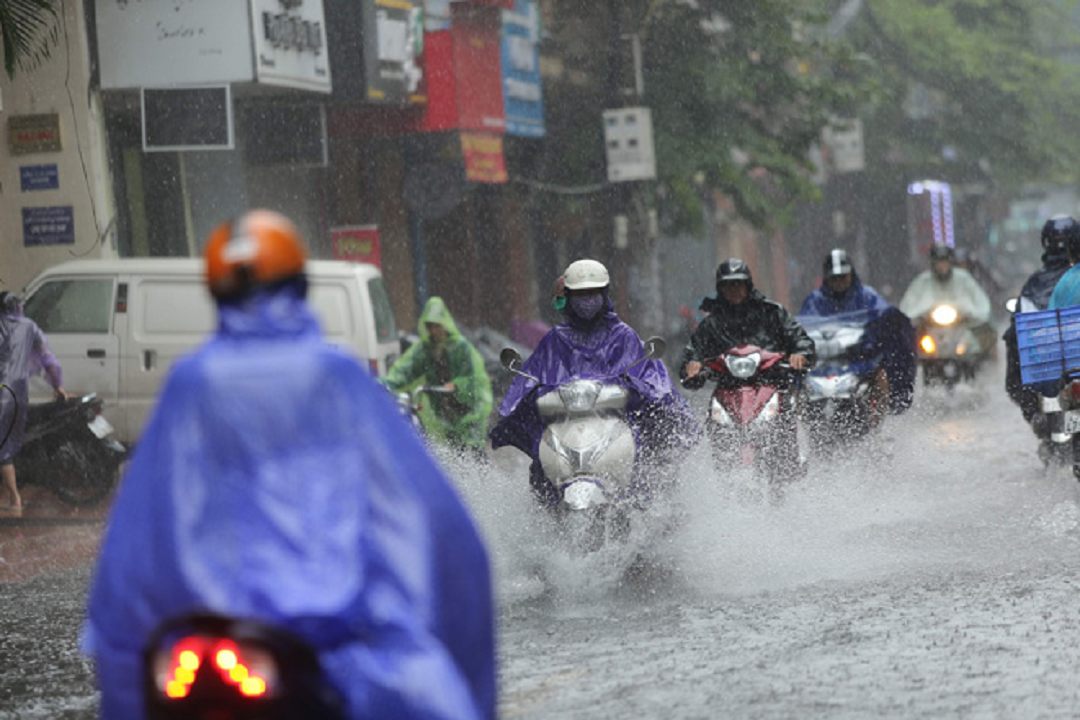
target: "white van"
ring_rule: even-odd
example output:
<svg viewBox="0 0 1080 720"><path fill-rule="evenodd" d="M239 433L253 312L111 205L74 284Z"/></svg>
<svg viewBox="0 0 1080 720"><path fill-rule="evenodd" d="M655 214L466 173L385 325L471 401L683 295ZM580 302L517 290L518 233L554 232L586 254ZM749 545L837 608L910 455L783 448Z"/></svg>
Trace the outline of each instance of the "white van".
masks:
<svg viewBox="0 0 1080 720"><path fill-rule="evenodd" d="M195 349L216 326L216 310L204 282L204 261L195 258L93 259L64 263L45 270L26 287L24 311L45 333L52 351L62 366L65 390L74 393L95 392L104 399L105 417L115 426L119 440L135 441L153 406L160 387L174 359ZM385 373L400 350L393 313L381 274L375 266L348 262L315 260L306 262L310 302L329 341L351 350L375 376ZM45 401L51 392L42 379L33 383L31 401Z"/></svg>

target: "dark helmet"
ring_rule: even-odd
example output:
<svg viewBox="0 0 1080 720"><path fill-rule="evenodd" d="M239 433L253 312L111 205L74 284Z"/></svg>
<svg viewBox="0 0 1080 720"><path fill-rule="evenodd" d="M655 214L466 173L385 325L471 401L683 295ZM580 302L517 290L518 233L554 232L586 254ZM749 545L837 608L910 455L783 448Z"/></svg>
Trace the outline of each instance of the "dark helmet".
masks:
<svg viewBox="0 0 1080 720"><path fill-rule="evenodd" d="M716 274L716 282L718 293L721 282L741 280L747 283L748 289L752 289L753 285L752 275L749 267L743 260L736 258L730 258L719 265Z"/></svg>
<svg viewBox="0 0 1080 720"><path fill-rule="evenodd" d="M831 277L855 273L853 265L847 252L842 249L833 249L828 253L823 264L822 278L826 279Z"/></svg>
<svg viewBox="0 0 1080 720"><path fill-rule="evenodd" d="M934 244L929 251L929 258L931 262L939 260L947 260L951 262L955 261L955 254L953 248L944 244Z"/></svg>
<svg viewBox="0 0 1080 720"><path fill-rule="evenodd" d="M1056 215L1047 220L1043 227L1041 234L1041 242L1044 249L1049 255L1063 255L1067 254L1074 255L1080 250L1080 224L1073 218L1067 215Z"/></svg>

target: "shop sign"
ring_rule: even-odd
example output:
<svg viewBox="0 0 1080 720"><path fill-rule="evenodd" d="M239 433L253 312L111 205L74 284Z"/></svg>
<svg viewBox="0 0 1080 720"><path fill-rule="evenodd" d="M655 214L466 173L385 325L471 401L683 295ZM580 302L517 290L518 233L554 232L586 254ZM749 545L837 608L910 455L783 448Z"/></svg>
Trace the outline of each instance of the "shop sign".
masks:
<svg viewBox="0 0 1080 720"><path fill-rule="evenodd" d="M24 246L28 247L58 245L74 245L74 231L73 206L55 206L53 207L24 207L22 211Z"/></svg>
<svg viewBox="0 0 1080 720"><path fill-rule="evenodd" d="M500 40L501 18L498 10L475 11L469 12L463 3L455 9L452 29L454 60L454 74L457 84L459 128L467 130L504 132L506 126L504 105L502 93L501 45Z"/></svg>
<svg viewBox="0 0 1080 720"><path fill-rule="evenodd" d="M381 253L379 229L377 225L363 225L361 226L345 226L330 229L334 259L371 264L381 268Z"/></svg>
<svg viewBox="0 0 1080 720"><path fill-rule="evenodd" d="M17 115L8 118L8 134L9 150L11 154L16 155L51 152L58 152L62 149L59 114L51 113L49 114Z"/></svg>
<svg viewBox="0 0 1080 720"><path fill-rule="evenodd" d="M423 90L424 71L423 66L424 44L423 9L421 0L364 0L362 21L363 53L366 101L377 104L402 105L426 102Z"/></svg>
<svg viewBox="0 0 1080 720"><path fill-rule="evenodd" d="M259 83L327 93L331 91L331 79L322 0L251 0L252 25L254 32L255 71Z"/></svg>
<svg viewBox="0 0 1080 720"><path fill-rule="evenodd" d="M98 41L97 47L102 89L111 89L239 82L249 82L255 79L252 45L252 12L246 2L214 0L157 0L153 1L113 0L96 0L95 12ZM285 0L286 6L294 0Z"/></svg>
<svg viewBox="0 0 1080 720"><path fill-rule="evenodd" d="M54 164L46 164L42 165L20 166L20 176L21 192L27 192L46 190L54 190L59 189L58 166Z"/></svg>
<svg viewBox="0 0 1080 720"><path fill-rule="evenodd" d="M507 134L528 137L541 137L545 134L539 61L540 17L536 0L517 0L514 9L503 12L502 55L503 85Z"/></svg>
<svg viewBox="0 0 1080 720"><path fill-rule="evenodd" d="M499 135L463 132L461 136L461 141L467 181L497 184L506 183L508 178L503 150L503 138Z"/></svg>

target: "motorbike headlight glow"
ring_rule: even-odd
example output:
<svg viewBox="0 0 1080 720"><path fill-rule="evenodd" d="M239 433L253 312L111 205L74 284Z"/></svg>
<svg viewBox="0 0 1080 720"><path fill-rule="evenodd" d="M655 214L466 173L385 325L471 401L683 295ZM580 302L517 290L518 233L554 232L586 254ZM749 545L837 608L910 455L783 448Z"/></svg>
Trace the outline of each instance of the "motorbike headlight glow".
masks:
<svg viewBox="0 0 1080 720"><path fill-rule="evenodd" d="M945 304L934 307L931 313L931 318L936 324L945 326L950 325L956 322L958 318L958 313L955 307Z"/></svg>
<svg viewBox="0 0 1080 720"><path fill-rule="evenodd" d="M761 424L770 421L779 415L781 411L780 394L775 392L769 399L754 420L754 424Z"/></svg>
<svg viewBox="0 0 1080 720"><path fill-rule="evenodd" d="M559 388L559 396L567 410L571 412L586 412L593 409L603 386L595 381L578 380L564 385Z"/></svg>
<svg viewBox="0 0 1080 720"><path fill-rule="evenodd" d="M741 379L750 378L756 373L760 363L761 357L760 353L752 353L746 356L728 355L725 356L725 363L730 373L735 377Z"/></svg>

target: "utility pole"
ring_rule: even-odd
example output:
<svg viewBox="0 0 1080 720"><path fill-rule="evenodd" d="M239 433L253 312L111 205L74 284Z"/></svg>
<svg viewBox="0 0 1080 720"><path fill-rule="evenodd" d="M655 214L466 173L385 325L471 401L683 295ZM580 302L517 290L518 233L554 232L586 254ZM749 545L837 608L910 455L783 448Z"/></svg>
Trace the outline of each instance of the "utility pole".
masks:
<svg viewBox="0 0 1080 720"><path fill-rule="evenodd" d="M608 206L610 213L616 287L614 301L619 312L643 335L654 334L663 330L663 299L660 290L660 271L655 239L657 233L655 217L649 209L648 190L655 179L655 167L650 110L641 107L644 85L639 35L626 29L637 30L632 14L633 5L622 0L608 0L608 6L612 52L609 58L606 99L605 130L609 168Z"/></svg>

